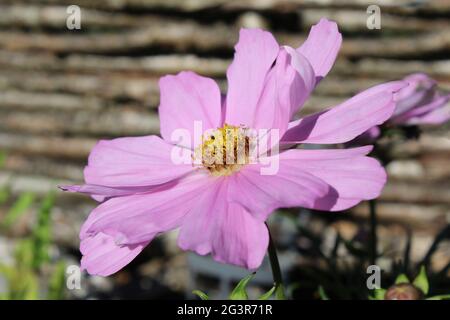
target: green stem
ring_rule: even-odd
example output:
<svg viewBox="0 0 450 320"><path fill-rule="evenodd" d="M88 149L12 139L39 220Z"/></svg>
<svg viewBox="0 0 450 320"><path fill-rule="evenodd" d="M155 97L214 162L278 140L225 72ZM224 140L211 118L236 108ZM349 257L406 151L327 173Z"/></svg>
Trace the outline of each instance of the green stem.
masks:
<svg viewBox="0 0 450 320"><path fill-rule="evenodd" d="M376 200L370 200L369 202L370 224L370 257L371 265L376 265L377 255L377 225L376 204Z"/></svg>
<svg viewBox="0 0 450 320"><path fill-rule="evenodd" d="M284 292L284 288L282 276L275 245L269 230L269 240L268 252L270 264L271 266L274 283L275 289L275 295L278 301L279 300L286 300L286 297ZM266 227L269 229L268 226Z"/></svg>

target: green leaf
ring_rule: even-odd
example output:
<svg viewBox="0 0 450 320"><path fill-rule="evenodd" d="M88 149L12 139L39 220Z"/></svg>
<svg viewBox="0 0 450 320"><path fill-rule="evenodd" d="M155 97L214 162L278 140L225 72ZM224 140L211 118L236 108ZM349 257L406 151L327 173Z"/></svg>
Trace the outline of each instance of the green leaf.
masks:
<svg viewBox="0 0 450 320"><path fill-rule="evenodd" d="M10 196L10 190L8 186L2 186L0 189L0 205L4 204L9 198Z"/></svg>
<svg viewBox="0 0 450 320"><path fill-rule="evenodd" d="M276 287L275 292L275 296L277 300L286 300L286 296L284 292L284 286L281 284L277 284Z"/></svg>
<svg viewBox="0 0 450 320"><path fill-rule="evenodd" d="M30 208L33 203L35 197L33 193L29 192L24 192L26 193L21 194L12 207L8 210L2 223L2 227L5 228L10 228L17 220L22 214L26 212L26 210Z"/></svg>
<svg viewBox="0 0 450 320"><path fill-rule="evenodd" d="M38 276L30 269L25 265L23 265L16 261L16 265L11 271L10 275L8 279L8 286L6 294L7 299L12 300L34 300L39 298L39 285Z"/></svg>
<svg viewBox="0 0 450 320"><path fill-rule="evenodd" d="M439 295L427 298L426 300L450 300L450 294L446 294L448 295Z"/></svg>
<svg viewBox="0 0 450 320"><path fill-rule="evenodd" d="M196 295L202 300L209 300L209 296L205 293L199 290L193 290L192 293Z"/></svg>
<svg viewBox="0 0 450 320"><path fill-rule="evenodd" d="M26 274L25 279L23 282L22 293L23 297L21 298L24 300L37 300L39 297L39 286L38 279L37 275L32 272Z"/></svg>
<svg viewBox="0 0 450 320"><path fill-rule="evenodd" d="M6 160L6 153L1 151L0 152L0 168L3 167Z"/></svg>
<svg viewBox="0 0 450 320"><path fill-rule="evenodd" d="M373 293L373 296L374 300L384 300L385 296L387 290L385 289L379 288L381 289L375 289Z"/></svg>
<svg viewBox="0 0 450 320"><path fill-rule="evenodd" d="M27 269L27 270L32 268L32 267L34 256L33 241L27 238L22 240L17 244L15 251L15 262L20 268Z"/></svg>
<svg viewBox="0 0 450 320"><path fill-rule="evenodd" d="M66 281L65 273L66 269L66 265L64 261L60 261L56 266L51 277L49 282L48 295L48 300L60 300L64 299L65 295Z"/></svg>
<svg viewBox="0 0 450 320"><path fill-rule="evenodd" d="M395 284L407 283L411 283L410 282L408 278L405 274L399 274L396 279L395 282Z"/></svg>
<svg viewBox="0 0 450 320"><path fill-rule="evenodd" d="M0 262L0 275L2 275L5 280L10 281L11 277L15 270L16 269L8 265L2 264Z"/></svg>
<svg viewBox="0 0 450 320"><path fill-rule="evenodd" d="M55 199L55 195L53 192L49 192L43 200L38 212L37 219L37 224L33 231L33 236L34 252L35 252L33 264L34 268L37 269L41 267L44 263L48 262L49 258L49 249L51 242L51 211L53 207Z"/></svg>
<svg viewBox="0 0 450 320"><path fill-rule="evenodd" d="M321 286L318 287L318 292L321 299L322 300L329 300L329 298L326 293L323 287Z"/></svg>
<svg viewBox="0 0 450 320"><path fill-rule="evenodd" d="M255 273L252 273L240 281L237 285L233 290L229 296L230 300L248 300L248 296L246 291L246 287L250 280L254 277Z"/></svg>
<svg viewBox="0 0 450 320"><path fill-rule="evenodd" d="M268 300L273 294L275 292L276 286L273 286L270 290L263 294L257 299L259 300Z"/></svg>
<svg viewBox="0 0 450 320"><path fill-rule="evenodd" d="M426 270L425 266L421 266L419 273L413 282L413 285L418 288L426 295L428 294L429 290L429 284L426 272Z"/></svg>

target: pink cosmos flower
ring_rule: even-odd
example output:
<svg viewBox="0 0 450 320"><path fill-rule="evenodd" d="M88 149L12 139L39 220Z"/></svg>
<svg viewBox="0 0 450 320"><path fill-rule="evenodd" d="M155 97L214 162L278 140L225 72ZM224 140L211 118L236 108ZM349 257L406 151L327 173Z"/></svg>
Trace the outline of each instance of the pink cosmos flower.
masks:
<svg viewBox="0 0 450 320"><path fill-rule="evenodd" d="M373 87L336 106L293 122L289 122L319 82L331 69L340 47L342 38L335 23L322 18L317 25L313 26L306 41L297 49L279 45L270 33L257 29L242 29L240 33L233 61L227 71L228 89L226 97L222 96L216 82L189 71L163 77L160 81L161 99L159 109L162 138L155 136L131 137L100 141L93 149L84 172L86 185L62 187L66 190L87 193L102 203L92 211L80 232L82 258L81 265L91 274L107 276L118 271L130 262L160 233L179 228L178 244L181 249L194 251L201 255L211 254L216 261L254 269L260 266L268 246L269 236L265 221L275 208L300 206L313 209L335 211L347 209L362 201L378 197L386 181L385 171L375 159L366 156L371 150L371 146L349 149L325 149L319 150L289 149L266 157L279 157L279 169L275 175L260 175L261 163L217 166L172 163L171 154L188 150L193 153L211 142L207 136L201 145L178 145L171 140L172 132L181 128L194 134L194 121L202 121L204 131L210 128L221 135L227 127L235 134L238 127L279 130L280 144L334 144L347 142L373 126L381 124L391 116L395 108L394 93L406 85L400 81L387 83Z"/></svg>
<svg viewBox="0 0 450 320"><path fill-rule="evenodd" d="M437 82L421 72L404 77L404 81L408 82L409 86L401 90L396 94L398 102L393 115L388 122L389 124L410 125L432 124L433 125L442 124L450 119L450 105L446 103L450 100L450 94L443 94L437 90Z"/></svg>
<svg viewBox="0 0 450 320"><path fill-rule="evenodd" d="M450 120L450 104L448 104L450 98L450 94L444 94L437 90L437 82L424 73L416 73L406 76L403 80L410 84L395 94L397 102L396 108L391 118L384 124L389 127L396 126L427 125L437 125L442 124ZM358 145L372 143L381 135L381 130L377 127L373 127L358 137L349 144L354 145Z"/></svg>

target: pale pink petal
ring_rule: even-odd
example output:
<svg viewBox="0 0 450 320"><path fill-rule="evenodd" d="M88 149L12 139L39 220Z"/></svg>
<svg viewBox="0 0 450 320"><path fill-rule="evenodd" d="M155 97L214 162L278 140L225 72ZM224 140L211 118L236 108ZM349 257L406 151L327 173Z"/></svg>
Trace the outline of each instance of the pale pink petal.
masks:
<svg viewBox="0 0 450 320"><path fill-rule="evenodd" d="M398 100L402 100L408 98L413 94L418 91L422 91L422 89L430 89L434 87L437 83L425 73L413 73L403 78L403 82L404 81L408 82L408 86L396 93Z"/></svg>
<svg viewBox="0 0 450 320"><path fill-rule="evenodd" d="M297 50L308 59L314 70L316 77L316 83L317 83L328 74L334 63L342 43L342 37L335 22L322 18L316 25L312 26L307 39Z"/></svg>
<svg viewBox="0 0 450 320"><path fill-rule="evenodd" d="M327 144L343 143L353 139L372 127L381 124L391 117L395 107L394 93L408 85L402 81L395 81L375 86L362 92L343 103L328 110L311 115L290 123L289 128L281 141L285 143L304 143Z"/></svg>
<svg viewBox="0 0 450 320"><path fill-rule="evenodd" d="M210 253L216 261L235 265L249 269L255 269L259 267L262 262L268 246L268 231L263 221L255 219L252 215L241 206L235 203L228 202L227 197L227 182L223 180L210 189L203 196L192 210L186 217L180 230L178 241L179 246L184 250L191 250L203 255Z"/></svg>
<svg viewBox="0 0 450 320"><path fill-rule="evenodd" d="M408 83L408 86L402 89L395 94L395 97L397 101L397 105L394 112L394 116L398 116L407 111L419 106L427 104L431 102L435 96L436 90L435 90L437 82L431 78L427 75L423 73L415 73L417 74L412 74L404 78L403 80Z"/></svg>
<svg viewBox="0 0 450 320"><path fill-rule="evenodd" d="M145 136L143 137L135 137L119 138L111 140L101 140L93 149L89 157L88 164L84 171L85 180L86 184L111 187L117 187L121 189L128 187L141 187L158 185L172 180L182 176L193 170L191 163L183 164L175 164L172 158L173 153L179 153L181 149L168 143L156 136Z"/></svg>
<svg viewBox="0 0 450 320"><path fill-rule="evenodd" d="M434 110L425 115L424 115L417 119L413 118L408 121L408 124L416 124L433 125L437 125L445 123L450 120L450 104L448 104L440 108Z"/></svg>
<svg viewBox="0 0 450 320"><path fill-rule="evenodd" d="M160 103L159 110L161 135L167 141L190 148L196 147L195 141L200 142L202 132L193 131L195 122L201 123L203 131L221 126L222 113L221 108L221 95L220 90L214 80L204 77L198 75L193 72L180 72L179 74L165 76L160 79ZM178 129L186 129L190 134L191 142L173 140L172 135Z"/></svg>
<svg viewBox="0 0 450 320"><path fill-rule="evenodd" d="M296 98L295 102L291 103L290 118L296 113L298 112L305 102L308 99L316 84L316 75L309 61L302 54L290 47L286 46L282 48L284 48L289 54L291 58L291 65L297 72L299 79L294 83L296 92Z"/></svg>
<svg viewBox="0 0 450 320"><path fill-rule="evenodd" d="M148 193L138 194L113 198L101 204L93 210L84 224L81 229L80 236L81 240L101 232L113 236L116 244L131 244L145 242L152 238L158 234L178 227L181 223L185 215L196 202L199 197L205 190L209 188L210 178L206 172L198 172L187 177L170 182Z"/></svg>
<svg viewBox="0 0 450 320"><path fill-rule="evenodd" d="M200 196L196 202L189 215L186 217L185 222L181 227L178 239L178 245L184 250L191 250L201 255L206 255L212 251L212 245L211 240L216 230L216 224L218 220L218 216L222 215L226 209L226 206L223 202L221 192L226 194L227 188L218 182Z"/></svg>
<svg viewBox="0 0 450 320"><path fill-rule="evenodd" d="M365 155L371 151L372 146L349 149L308 150L300 149L289 150L280 154L280 163L287 163L292 169L292 171L304 171L326 182L330 187L330 192L325 196L316 200L312 205L304 205L304 207L315 209L331 211L337 211L347 209L362 201L377 198L385 184L386 180L386 172L377 160Z"/></svg>
<svg viewBox="0 0 450 320"><path fill-rule="evenodd" d="M427 124L439 124L443 123L447 121L449 116L449 107L446 107L446 105L450 99L450 95L442 96L436 95L434 99L430 102L426 104L418 106L390 119L389 122L391 124L404 124L408 125Z"/></svg>
<svg viewBox="0 0 450 320"><path fill-rule="evenodd" d="M227 71L228 87L228 91L226 99L226 114L225 123L233 125L244 125L251 128L255 128L255 123L261 115L257 110L259 101L266 83L266 78L279 52L279 46L271 33L258 29L241 29L238 42L235 47L235 52L234 59Z"/></svg>
<svg viewBox="0 0 450 320"><path fill-rule="evenodd" d="M70 192L79 193L85 193L90 195L96 200L102 202L109 198L140 193L147 192L152 188L146 187L110 187L95 185L83 184L85 185L68 185L58 186L61 190Z"/></svg>
<svg viewBox="0 0 450 320"><path fill-rule="evenodd" d="M103 233L99 233L97 234L86 238L81 241L80 248L83 255L81 262L81 268L85 270L92 275L108 276L118 271L124 267L129 263L144 249L148 242L131 245L117 245L112 237Z"/></svg>
<svg viewBox="0 0 450 320"><path fill-rule="evenodd" d="M212 254L215 260L222 263L230 263L234 265L241 266L251 270L255 270L260 266L268 248L269 238L267 227L262 221L257 220L247 211L242 206L233 203L229 203L225 212L218 224L219 228L214 236L212 243Z"/></svg>
<svg viewBox="0 0 450 320"><path fill-rule="evenodd" d="M249 210L255 218L264 221L276 208L285 207L312 207L316 201L329 193L329 186L321 179L303 170L298 170L294 163L284 161L280 161L278 171L273 175L263 175L260 170L263 165L258 164L248 165L234 175L230 177L229 200L238 203ZM280 155L276 155L268 158L274 159Z"/></svg>
<svg viewBox="0 0 450 320"><path fill-rule="evenodd" d="M296 71L292 68L289 55L285 50L281 50L277 58L275 66L269 73L261 96L255 110L255 120L252 128L257 129L270 129L274 128L279 129L281 133L284 133L288 125L290 117L290 109L299 103L299 93L298 89L301 81Z"/></svg>
<svg viewBox="0 0 450 320"><path fill-rule="evenodd" d="M292 60L297 55L294 50L294 57L292 57L284 47L279 52L275 65L269 73L266 79L266 83L257 107L255 111L256 113L253 129L266 129L264 133L259 132L258 139L259 154L263 154L277 144L286 131L293 110L297 110L307 97L305 86L302 78L292 65ZM276 129L276 136L272 135Z"/></svg>

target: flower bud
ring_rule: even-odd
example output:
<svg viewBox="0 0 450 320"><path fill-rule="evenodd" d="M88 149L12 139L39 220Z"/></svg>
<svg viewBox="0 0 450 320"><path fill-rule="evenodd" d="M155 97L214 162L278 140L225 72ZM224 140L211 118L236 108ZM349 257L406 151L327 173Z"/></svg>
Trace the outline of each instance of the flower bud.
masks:
<svg viewBox="0 0 450 320"><path fill-rule="evenodd" d="M424 298L423 292L417 288L413 285L408 283L403 283L395 285L394 285L390 287L387 291L385 295L385 300L420 300Z"/></svg>

